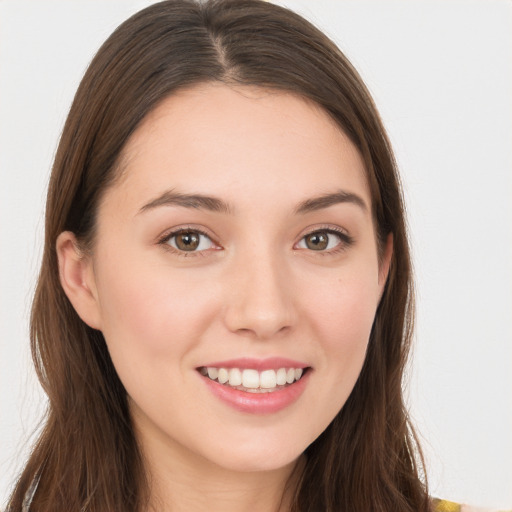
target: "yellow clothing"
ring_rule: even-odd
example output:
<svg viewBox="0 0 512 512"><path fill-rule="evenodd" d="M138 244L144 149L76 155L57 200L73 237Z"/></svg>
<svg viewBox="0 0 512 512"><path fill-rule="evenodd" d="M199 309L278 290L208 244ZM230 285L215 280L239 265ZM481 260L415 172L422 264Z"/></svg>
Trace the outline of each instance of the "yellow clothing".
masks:
<svg viewBox="0 0 512 512"><path fill-rule="evenodd" d="M501 510L468 506L466 505L462 505L449 501L445 500L433 499L434 507L434 512L512 512L512 510Z"/></svg>

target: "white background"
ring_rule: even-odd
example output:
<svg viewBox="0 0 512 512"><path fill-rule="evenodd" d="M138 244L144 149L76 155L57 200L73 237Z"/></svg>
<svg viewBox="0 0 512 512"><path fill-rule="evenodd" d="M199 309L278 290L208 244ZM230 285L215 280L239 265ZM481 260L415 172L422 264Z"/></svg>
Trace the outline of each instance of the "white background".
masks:
<svg viewBox="0 0 512 512"><path fill-rule="evenodd" d="M409 214L418 291L417 335L409 392L412 414L424 439L431 489L434 495L474 504L512 508L512 52L512 3L504 0L381 1L351 0L292 0L281 2L306 15L338 43L362 74L376 100L390 134L402 173ZM152 2L140 0L79 1L75 0L0 0L0 503L3 503L30 446L29 440L45 404L32 369L28 347L28 314L41 251L45 189L58 137L75 90L89 60L105 38L124 18Z"/></svg>

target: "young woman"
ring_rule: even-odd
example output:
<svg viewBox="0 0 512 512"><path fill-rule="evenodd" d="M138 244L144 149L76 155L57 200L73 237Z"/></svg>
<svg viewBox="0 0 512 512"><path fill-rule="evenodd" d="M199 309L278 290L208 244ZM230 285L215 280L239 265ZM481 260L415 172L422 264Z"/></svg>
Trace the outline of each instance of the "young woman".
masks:
<svg viewBox="0 0 512 512"><path fill-rule="evenodd" d="M70 111L55 160L47 200L45 250L32 313L32 348L39 377L50 402L45 426L10 500L9 511L75 511L426 511L433 507L422 478L421 457L402 399L402 379L412 328L412 280L400 187L391 149L371 97L355 70L335 45L313 26L288 10L257 0L195 2L184 0L154 4L123 23L102 46L83 78Z"/></svg>

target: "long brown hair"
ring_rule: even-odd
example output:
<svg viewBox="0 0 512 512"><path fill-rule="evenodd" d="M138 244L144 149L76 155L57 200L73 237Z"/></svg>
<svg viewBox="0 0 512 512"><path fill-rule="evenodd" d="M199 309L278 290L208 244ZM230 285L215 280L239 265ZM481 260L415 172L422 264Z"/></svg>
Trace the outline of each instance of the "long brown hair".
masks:
<svg viewBox="0 0 512 512"><path fill-rule="evenodd" d="M69 229L85 247L94 239L95 217L100 196L116 180L121 150L142 119L162 100L180 88L211 81L251 85L292 92L318 103L353 141L365 161L375 223L380 245L391 232L395 244L388 281L377 311L362 372L346 404L325 431L306 450L306 463L292 504L292 511L394 511L428 511L429 501L422 475L421 455L402 399L402 380L411 338L413 308L411 268L400 186L392 151L376 108L364 84L348 60L326 36L301 17L285 9L260 0L213 0L202 4L189 0L170 0L150 6L123 23L100 48L80 84L64 128L54 164L47 199L44 254L31 317L31 350L40 381L50 400L45 425L9 502L9 511L18 512L31 484L41 478L31 506L38 511L140 512L147 505L148 487L128 408L126 393L111 362L102 333L82 323L60 286L55 242L59 233Z"/></svg>

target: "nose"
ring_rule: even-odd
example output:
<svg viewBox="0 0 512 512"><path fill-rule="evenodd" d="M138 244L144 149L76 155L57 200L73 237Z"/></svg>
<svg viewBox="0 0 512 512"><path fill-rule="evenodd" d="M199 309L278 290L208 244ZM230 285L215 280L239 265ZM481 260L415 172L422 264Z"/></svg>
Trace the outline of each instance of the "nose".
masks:
<svg viewBox="0 0 512 512"><path fill-rule="evenodd" d="M292 329L296 322L298 317L294 301L293 284L286 269L286 265L269 252L259 251L253 253L251 257L243 258L233 263L230 272L229 300L227 302L225 312L225 322L228 329L233 332L259 339L269 339Z"/></svg>

